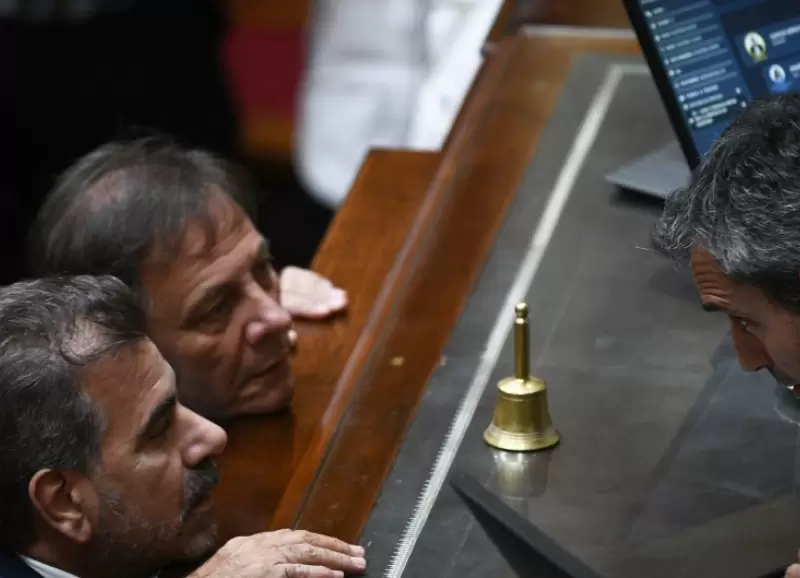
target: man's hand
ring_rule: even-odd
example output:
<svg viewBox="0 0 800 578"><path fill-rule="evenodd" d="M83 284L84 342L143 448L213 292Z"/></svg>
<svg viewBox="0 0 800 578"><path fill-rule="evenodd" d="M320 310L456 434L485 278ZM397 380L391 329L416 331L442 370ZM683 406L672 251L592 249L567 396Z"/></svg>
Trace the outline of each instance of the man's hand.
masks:
<svg viewBox="0 0 800 578"><path fill-rule="evenodd" d="M358 546L352 546L334 538L303 531L282 530L233 539L226 544L205 564L187 578L342 578L345 573L362 574L365 568L364 549Z"/></svg>
<svg viewBox="0 0 800 578"><path fill-rule="evenodd" d="M344 310L348 305L347 294L342 290L337 288L327 279L312 271L293 267L286 267L280 273L280 297L281 305L294 317L313 319L322 319Z"/></svg>
<svg viewBox="0 0 800 578"><path fill-rule="evenodd" d="M786 572L785 578L800 578L800 553L798 551L797 562L789 567Z"/></svg>

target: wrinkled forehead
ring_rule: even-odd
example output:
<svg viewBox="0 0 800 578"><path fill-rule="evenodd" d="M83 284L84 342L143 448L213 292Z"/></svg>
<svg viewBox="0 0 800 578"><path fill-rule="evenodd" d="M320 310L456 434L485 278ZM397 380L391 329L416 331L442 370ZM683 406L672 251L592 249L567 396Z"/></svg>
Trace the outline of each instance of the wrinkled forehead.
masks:
<svg viewBox="0 0 800 578"><path fill-rule="evenodd" d="M116 436L135 429L162 388L168 387L171 370L152 341L148 339L143 339L138 342L121 348L102 357L84 369L81 379L85 391L103 412L109 427L106 435Z"/></svg>
<svg viewBox="0 0 800 578"><path fill-rule="evenodd" d="M150 260L143 265L139 275L142 286L150 297L152 306L151 312L163 320L167 318L181 317L190 305L215 287L232 282L251 267L253 262L269 253L266 243L243 209L231 199L221 194L210 198L206 219L199 218L190 220L180 243L160 259Z"/></svg>
<svg viewBox="0 0 800 578"><path fill-rule="evenodd" d="M154 240L148 264L164 264L170 266L183 259L195 261L212 258L221 251L221 247L227 239L253 226L246 213L235 201L218 189L211 188L202 207L194 209L195 214L186 216L186 220L173 236Z"/></svg>
<svg viewBox="0 0 800 578"><path fill-rule="evenodd" d="M246 213L234 200L220 192L209 195L205 213L189 220L178 248L178 256L194 260L213 259L226 251L226 246L232 238L246 234L253 230L253 225Z"/></svg>
<svg viewBox="0 0 800 578"><path fill-rule="evenodd" d="M255 237L257 242L260 238L249 217L237 203L225 195L220 193L211 195L204 213L190 218L186 224L179 238L166 246L156 243L151 256L143 265L140 274L142 285L160 284L167 280L171 281L188 273L190 275L197 270L214 265L217 260L233 251L243 240Z"/></svg>
<svg viewBox="0 0 800 578"><path fill-rule="evenodd" d="M716 260L707 250L698 245L693 245L690 251L690 256L691 270L696 284L702 296L715 296L722 297L729 296L735 288L733 282L726 277Z"/></svg>
<svg viewBox="0 0 800 578"><path fill-rule="evenodd" d="M722 309L734 313L751 312L769 305L768 301L762 291L752 286L740 284L731 279L725 274L712 254L702 247L696 245L691 248L690 255L692 274L700 295L703 306L709 309Z"/></svg>

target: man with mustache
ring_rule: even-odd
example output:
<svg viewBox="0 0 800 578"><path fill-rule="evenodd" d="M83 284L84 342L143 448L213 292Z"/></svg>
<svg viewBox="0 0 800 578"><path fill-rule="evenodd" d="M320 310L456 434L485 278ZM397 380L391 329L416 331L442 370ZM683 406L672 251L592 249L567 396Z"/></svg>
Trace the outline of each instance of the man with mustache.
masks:
<svg viewBox="0 0 800 578"><path fill-rule="evenodd" d="M291 268L278 277L272 267L268 244L253 224L255 212L247 181L223 160L200 150L187 150L162 141L144 140L105 145L82 158L66 171L41 208L31 234L31 265L36 274L109 274L145 291L150 301L149 334L161 352L183 378L180 391L182 403L208 417L222 418L245 413L270 413L286 407L292 398L292 381L289 362L291 314L321 318L345 308L347 295L314 273Z"/></svg>
<svg viewBox="0 0 800 578"><path fill-rule="evenodd" d="M656 249L678 261L688 260L704 309L723 313L730 318L733 340L741 367L747 371L767 370L797 395L800 382L800 93L792 93L750 105L725 131L693 174L687 187L674 193L667 201L654 235ZM800 567L791 567L787 576L800 577Z"/></svg>
<svg viewBox="0 0 800 578"><path fill-rule="evenodd" d="M0 288L0 480L0 575L4 578L102 578L148 578L174 562L207 561L190 576L196 578L231 578L337 577L364 570L363 550L329 537L303 532L282 531L234 539L217 551L211 491L218 479L212 458L223 450L227 437L222 429L183 406L176 396L176 375L147 336L146 313L134 291L113 276L51 277Z"/></svg>

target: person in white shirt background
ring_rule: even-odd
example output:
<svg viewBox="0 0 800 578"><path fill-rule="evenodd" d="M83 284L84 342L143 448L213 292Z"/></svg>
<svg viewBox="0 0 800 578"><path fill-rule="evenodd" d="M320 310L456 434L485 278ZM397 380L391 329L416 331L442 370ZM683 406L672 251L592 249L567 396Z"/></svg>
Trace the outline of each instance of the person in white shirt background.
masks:
<svg viewBox="0 0 800 578"><path fill-rule="evenodd" d="M295 157L300 175L309 193L328 208L337 209L343 202L366 155L371 148L389 147L416 150L437 150L442 146L481 62L481 48L502 4L502 0L318 0L313 3L309 29L309 54L300 101Z"/></svg>

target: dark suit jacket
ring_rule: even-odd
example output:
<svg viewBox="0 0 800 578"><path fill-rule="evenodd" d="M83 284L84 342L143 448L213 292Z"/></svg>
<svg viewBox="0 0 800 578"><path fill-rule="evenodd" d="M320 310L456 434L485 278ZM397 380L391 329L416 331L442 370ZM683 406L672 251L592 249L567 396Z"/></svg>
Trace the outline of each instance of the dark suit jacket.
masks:
<svg viewBox="0 0 800 578"><path fill-rule="evenodd" d="M16 556L11 555L4 553L0 553L0 578L41 578L41 575L32 569Z"/></svg>

